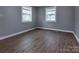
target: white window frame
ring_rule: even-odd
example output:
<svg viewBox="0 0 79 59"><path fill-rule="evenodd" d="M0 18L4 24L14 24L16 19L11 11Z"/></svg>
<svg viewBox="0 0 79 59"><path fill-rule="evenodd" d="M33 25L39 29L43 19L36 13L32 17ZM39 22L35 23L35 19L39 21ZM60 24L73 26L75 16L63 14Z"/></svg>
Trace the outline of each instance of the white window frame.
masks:
<svg viewBox="0 0 79 59"><path fill-rule="evenodd" d="M32 7L24 6L22 6L22 23L31 22L32 22ZM27 19L24 18L29 15L30 17L31 18L27 20ZM29 14L27 12L28 10ZM24 11L25 9L25 13Z"/></svg>
<svg viewBox="0 0 79 59"><path fill-rule="evenodd" d="M46 10L45 14L46 12L46 16L45 19L46 17L46 22L56 22L56 7L47 7ZM48 10L53 12L54 10L55 12L55 14L53 14L55 18L53 19L55 20L51 20L51 17L48 21L48 17L47 19L48 15L47 12L48 14Z"/></svg>

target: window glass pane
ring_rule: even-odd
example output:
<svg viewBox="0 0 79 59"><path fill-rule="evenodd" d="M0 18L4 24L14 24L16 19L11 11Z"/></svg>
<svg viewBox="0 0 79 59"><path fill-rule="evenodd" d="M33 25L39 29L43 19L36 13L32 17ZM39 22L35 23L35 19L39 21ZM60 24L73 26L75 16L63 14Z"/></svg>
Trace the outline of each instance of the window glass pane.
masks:
<svg viewBox="0 0 79 59"><path fill-rule="evenodd" d="M55 14L56 14L56 11L53 11L50 13Z"/></svg>
<svg viewBox="0 0 79 59"><path fill-rule="evenodd" d="M32 22L32 11L31 7L22 7L22 22Z"/></svg>
<svg viewBox="0 0 79 59"><path fill-rule="evenodd" d="M23 15L23 22L30 21L31 21L31 19L30 15Z"/></svg>
<svg viewBox="0 0 79 59"><path fill-rule="evenodd" d="M52 14L51 19L55 19L55 15L53 15Z"/></svg>
<svg viewBox="0 0 79 59"><path fill-rule="evenodd" d="M51 7L52 8L46 8L46 21L56 21L56 7L55 9Z"/></svg>
<svg viewBox="0 0 79 59"><path fill-rule="evenodd" d="M23 13L30 14L31 14L31 11L25 10L23 10Z"/></svg>
<svg viewBox="0 0 79 59"><path fill-rule="evenodd" d="M55 20L55 16L53 14L51 17L51 20Z"/></svg>

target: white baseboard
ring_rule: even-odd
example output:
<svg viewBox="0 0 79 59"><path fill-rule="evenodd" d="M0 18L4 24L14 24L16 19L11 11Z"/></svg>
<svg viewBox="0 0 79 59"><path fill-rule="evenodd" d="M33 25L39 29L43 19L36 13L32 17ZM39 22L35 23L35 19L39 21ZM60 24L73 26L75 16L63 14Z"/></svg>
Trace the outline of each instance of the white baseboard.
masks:
<svg viewBox="0 0 79 59"><path fill-rule="evenodd" d="M56 29L49 28L41 27L36 27L40 29L45 29L50 30L59 31L64 32L73 33L73 31L66 30Z"/></svg>
<svg viewBox="0 0 79 59"><path fill-rule="evenodd" d="M11 34L6 36L0 37L0 41L1 40L11 37L24 33L35 29L37 28L32 28L30 29L19 32Z"/></svg>
<svg viewBox="0 0 79 59"><path fill-rule="evenodd" d="M79 39L77 35L73 32L73 34L75 37L78 43L79 43Z"/></svg>

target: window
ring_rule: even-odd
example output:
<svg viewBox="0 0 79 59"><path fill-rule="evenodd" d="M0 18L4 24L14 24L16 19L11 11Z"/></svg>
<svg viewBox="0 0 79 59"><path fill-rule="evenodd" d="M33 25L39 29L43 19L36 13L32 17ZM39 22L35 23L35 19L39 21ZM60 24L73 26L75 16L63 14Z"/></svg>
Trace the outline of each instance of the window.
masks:
<svg viewBox="0 0 79 59"><path fill-rule="evenodd" d="M50 22L54 21L52 22L56 22L56 7L47 7L46 10L46 21Z"/></svg>
<svg viewBox="0 0 79 59"><path fill-rule="evenodd" d="M24 6L22 8L22 20L23 24L25 22L32 22L32 7L28 7Z"/></svg>

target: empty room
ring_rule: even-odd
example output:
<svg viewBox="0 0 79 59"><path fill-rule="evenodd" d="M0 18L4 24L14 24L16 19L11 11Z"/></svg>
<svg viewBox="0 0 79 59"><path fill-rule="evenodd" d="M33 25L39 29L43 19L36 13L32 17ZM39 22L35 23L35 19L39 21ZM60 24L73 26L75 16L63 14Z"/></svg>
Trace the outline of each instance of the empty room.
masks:
<svg viewBox="0 0 79 59"><path fill-rule="evenodd" d="M79 53L79 7L77 6L0 6L0 53Z"/></svg>

